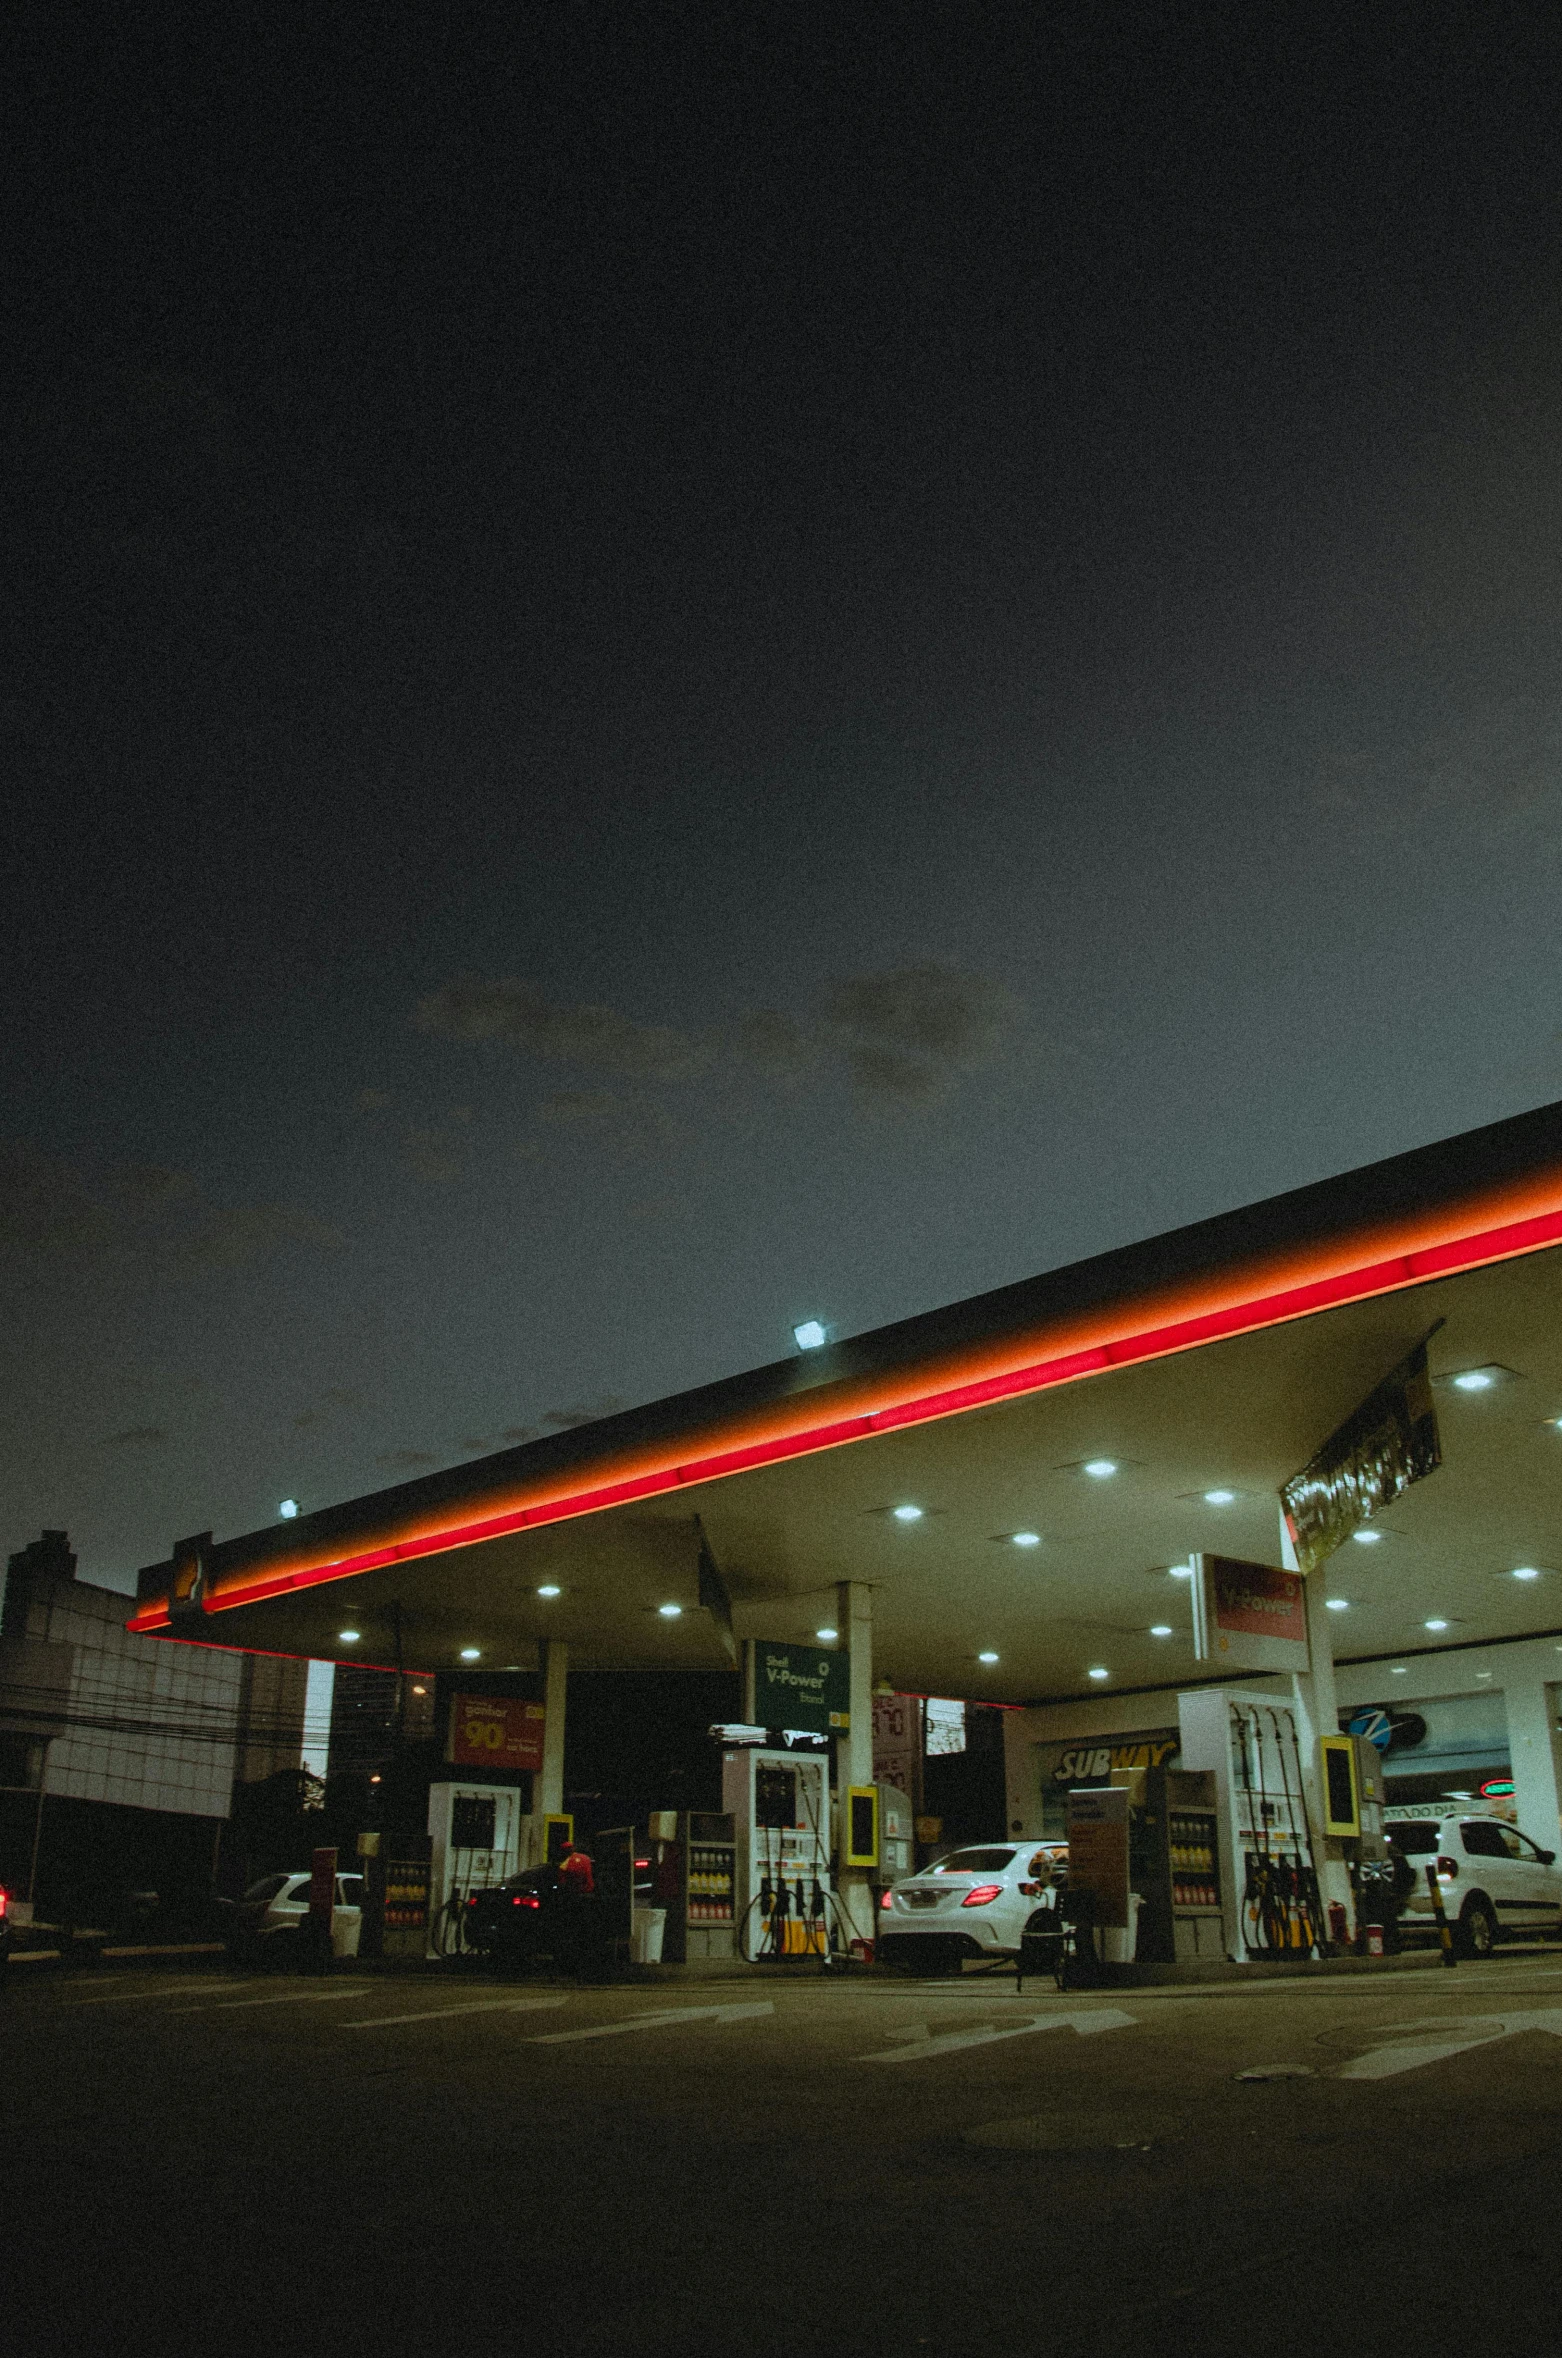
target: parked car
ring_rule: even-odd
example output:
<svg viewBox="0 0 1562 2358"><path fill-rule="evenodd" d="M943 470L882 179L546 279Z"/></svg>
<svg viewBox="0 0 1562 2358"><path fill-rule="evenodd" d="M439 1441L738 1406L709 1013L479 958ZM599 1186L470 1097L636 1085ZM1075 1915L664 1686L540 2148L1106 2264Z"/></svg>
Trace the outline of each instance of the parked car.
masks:
<svg viewBox="0 0 1562 2358"><path fill-rule="evenodd" d="M518 1968L552 1955L560 1930L560 1911L569 1904L561 1899L557 1867L547 1863L521 1871L498 1884L469 1892L465 1903L463 1927L465 1947L508 1967Z"/></svg>
<svg viewBox="0 0 1562 2358"><path fill-rule="evenodd" d="M235 1903L225 1903L229 1912L225 1936L230 1955L241 1965L278 1961L296 1944L308 1914L311 1876L308 1870L262 1877ZM332 1916L332 1951L335 1958L353 1958L358 1954L362 1918L363 1876L358 1873L338 1874Z"/></svg>
<svg viewBox="0 0 1562 2358"><path fill-rule="evenodd" d="M1385 1833L1399 1870L1401 1937L1437 1936L1436 1920L1425 1870L1435 1865L1445 1913L1452 1920L1459 1950L1476 1958L1489 1954L1503 1934L1562 1934L1562 1873L1555 1854L1497 1816L1405 1808L1385 1812Z"/></svg>
<svg viewBox="0 0 1562 2358"><path fill-rule="evenodd" d="M877 1957L924 1974L957 1971L966 1957L993 1959L1018 1955L1024 1927L1038 1904L1037 1879L1066 1859L1066 1845L1029 1839L960 1848L913 1876L896 1883L881 1896Z"/></svg>

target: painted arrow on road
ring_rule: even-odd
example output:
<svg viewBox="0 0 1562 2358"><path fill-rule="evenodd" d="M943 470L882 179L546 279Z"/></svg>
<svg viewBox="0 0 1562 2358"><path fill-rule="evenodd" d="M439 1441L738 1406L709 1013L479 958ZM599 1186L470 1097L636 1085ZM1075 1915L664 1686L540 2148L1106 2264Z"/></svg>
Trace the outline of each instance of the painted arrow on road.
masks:
<svg viewBox="0 0 1562 2358"><path fill-rule="evenodd" d="M952 2031L855 2058L860 2061L898 2063L931 2059L959 2050L1067 2026L1082 2036L1133 2025L1139 2019L1116 2009L1102 2008L1072 2013L1054 2012L996 2028Z"/></svg>
<svg viewBox="0 0 1562 2358"><path fill-rule="evenodd" d="M1493 2016L1482 2016L1427 2026L1428 2035L1378 2047L1354 2059L1337 2074L1339 2078L1374 2080L1401 2073L1534 2029L1562 2039L1562 2009L1547 2009Z"/></svg>
<svg viewBox="0 0 1562 2358"><path fill-rule="evenodd" d="M733 2022L773 2015L775 2009L771 2001L670 2009L636 2015L618 2022L538 2037L527 2043L546 2044L567 2043L677 2026L698 2021Z"/></svg>

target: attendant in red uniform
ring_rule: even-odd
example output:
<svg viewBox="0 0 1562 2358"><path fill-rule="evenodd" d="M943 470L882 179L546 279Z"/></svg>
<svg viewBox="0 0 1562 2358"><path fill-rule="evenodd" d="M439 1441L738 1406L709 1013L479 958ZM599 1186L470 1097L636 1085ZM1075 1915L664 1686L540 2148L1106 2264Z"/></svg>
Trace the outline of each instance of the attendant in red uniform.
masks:
<svg viewBox="0 0 1562 2358"><path fill-rule="evenodd" d="M559 1961L578 1975L584 1972L592 1944L596 1899L593 1863L588 1853L574 1844L567 1844L560 1857L558 1867L558 1887L561 1904L560 1922Z"/></svg>

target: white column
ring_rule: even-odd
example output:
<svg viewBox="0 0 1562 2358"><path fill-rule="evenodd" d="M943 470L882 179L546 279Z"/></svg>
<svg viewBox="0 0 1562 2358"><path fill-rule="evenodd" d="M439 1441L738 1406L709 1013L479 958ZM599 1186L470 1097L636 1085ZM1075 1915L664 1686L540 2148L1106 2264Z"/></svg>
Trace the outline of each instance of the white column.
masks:
<svg viewBox="0 0 1562 2358"><path fill-rule="evenodd" d="M1293 1673L1292 1686L1308 1813L1311 1825L1320 1892L1326 1910L1333 1901L1344 1906L1351 1937L1355 1936L1349 1870L1341 1844L1326 1839L1323 1832L1325 1812L1318 1738L1339 1731L1339 1713L1332 1650L1332 1627L1325 1601L1326 1569L1321 1565L1305 1580L1307 1621L1311 1666L1309 1674ZM1280 1516L1281 1560L1285 1569L1299 1569L1282 1510Z"/></svg>
<svg viewBox="0 0 1562 2358"><path fill-rule="evenodd" d="M844 1858L846 1797L849 1786L868 1786L873 1782L872 1711L873 1670L871 1589L864 1582L841 1582L837 1589L837 1620L841 1639L850 1647L849 1732L836 1740L836 1761L839 1805L835 1835L836 1859ZM849 1927L847 1938L875 1939L871 1869L837 1867L837 1887L843 1917Z"/></svg>
<svg viewBox="0 0 1562 2358"><path fill-rule="evenodd" d="M1504 1692L1517 1824L1544 1848L1562 1849L1562 1780L1557 1727L1557 1688L1535 1676L1505 1678Z"/></svg>
<svg viewBox="0 0 1562 2358"><path fill-rule="evenodd" d="M544 1712L543 1764L534 1784L533 1840L536 1862L542 1860L544 1841L543 1816L563 1811L568 1645L562 1640L547 1640L543 1646Z"/></svg>

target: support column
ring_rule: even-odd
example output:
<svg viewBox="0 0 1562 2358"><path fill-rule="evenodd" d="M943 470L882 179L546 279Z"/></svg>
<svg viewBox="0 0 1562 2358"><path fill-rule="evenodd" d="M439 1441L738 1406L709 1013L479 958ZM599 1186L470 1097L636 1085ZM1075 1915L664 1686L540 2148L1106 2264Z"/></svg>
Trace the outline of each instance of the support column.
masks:
<svg viewBox="0 0 1562 2358"><path fill-rule="evenodd" d="M1534 1676L1515 1676L1504 1680L1504 1698L1508 1727L1517 1825L1543 1848L1562 1849L1562 1779L1557 1726L1557 1688Z"/></svg>
<svg viewBox="0 0 1562 2358"><path fill-rule="evenodd" d="M548 1640L543 1643L544 1720L543 1765L534 1782L533 1827L535 1863L540 1863L544 1854L543 1816L563 1811L568 1645L564 1640Z"/></svg>
<svg viewBox="0 0 1562 2358"><path fill-rule="evenodd" d="M1344 1906L1351 1935L1355 1935L1349 1869L1342 1846L1324 1838L1325 1812L1318 1738L1338 1731L1339 1715L1332 1649L1332 1630L1325 1602L1325 1573L1321 1566L1305 1579L1307 1625L1312 1669L1307 1674L1293 1673L1292 1686L1307 1809L1310 1822L1321 1897L1326 1908L1336 1902ZM1299 1569L1282 1508L1280 1520L1282 1566L1293 1571Z"/></svg>
<svg viewBox="0 0 1562 2358"><path fill-rule="evenodd" d="M850 1677L849 1700L850 1726L846 1735L837 1738L836 1757L839 1808L834 1837L838 1861L844 1856L847 1788L873 1783L872 1704L873 1675L871 1591L867 1583L851 1581L837 1584L837 1621L841 1639L849 1646ZM872 1941L876 1936L871 1870L837 1865L837 1888L848 1937Z"/></svg>

